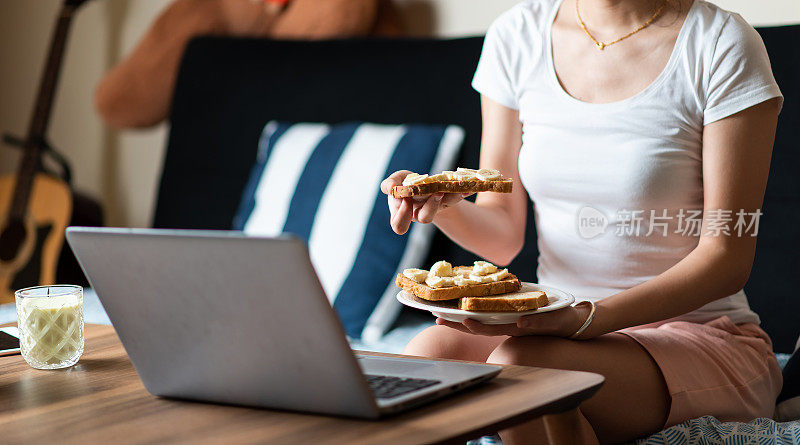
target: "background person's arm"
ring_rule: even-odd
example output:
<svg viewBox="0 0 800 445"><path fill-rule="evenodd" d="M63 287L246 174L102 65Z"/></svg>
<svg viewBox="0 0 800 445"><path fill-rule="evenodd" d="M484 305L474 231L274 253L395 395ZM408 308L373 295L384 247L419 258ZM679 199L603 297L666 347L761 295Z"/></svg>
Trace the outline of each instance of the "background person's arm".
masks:
<svg viewBox="0 0 800 445"><path fill-rule="evenodd" d="M489 193L479 193L475 203L464 201L460 194L433 194L426 201L418 202L411 198L397 199L389 196L392 229L399 234L405 233L412 222L435 223L449 238L466 249L499 265L507 265L519 252L523 246L528 197L519 179L517 161L522 142L522 125L519 120L518 111L508 108L482 96L483 131L481 144L480 167L499 169L503 175L514 179L513 192L509 194ZM388 195L392 186L401 184L403 179L409 172L400 170L382 183L382 191ZM461 166L472 168L476 166Z"/></svg>
<svg viewBox="0 0 800 445"><path fill-rule="evenodd" d="M155 125L167 118L172 97L180 60L187 44L194 37L200 35L227 34L232 35L255 35L266 31L272 18L270 12L263 5L246 0L178 0L166 8L153 23L131 54L110 70L100 81L95 92L95 107L107 124L120 128L140 128ZM276 7L272 15L280 10Z"/></svg>
<svg viewBox="0 0 800 445"><path fill-rule="evenodd" d="M270 33L271 37L283 39L319 39L353 37L362 37L368 35L374 28L379 8L378 0L293 0L282 14L276 20Z"/></svg>
<svg viewBox="0 0 800 445"><path fill-rule="evenodd" d="M218 35L296 39L317 39L365 36L374 28L378 11L378 0L294 0L284 9L275 3L247 0L177 0L158 17L130 55L109 71L98 84L95 93L95 107L107 124L120 128L140 128L156 125L168 117L180 60L187 44L192 38L201 35Z"/></svg>

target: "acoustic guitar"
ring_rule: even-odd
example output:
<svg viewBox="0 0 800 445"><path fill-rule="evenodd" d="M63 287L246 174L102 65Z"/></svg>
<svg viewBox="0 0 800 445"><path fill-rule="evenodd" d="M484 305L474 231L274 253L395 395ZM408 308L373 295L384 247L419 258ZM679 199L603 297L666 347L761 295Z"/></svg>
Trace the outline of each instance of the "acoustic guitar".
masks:
<svg viewBox="0 0 800 445"><path fill-rule="evenodd" d="M58 177L42 172L42 154L47 146L45 138L68 32L73 14L85 0L65 0L60 11L51 41L48 58L40 83L36 103L25 140L22 141L23 155L16 174L0 177L0 303L14 302L14 290L30 286L54 283L59 255L63 246L65 229L69 223L72 210L71 192L68 184Z"/></svg>

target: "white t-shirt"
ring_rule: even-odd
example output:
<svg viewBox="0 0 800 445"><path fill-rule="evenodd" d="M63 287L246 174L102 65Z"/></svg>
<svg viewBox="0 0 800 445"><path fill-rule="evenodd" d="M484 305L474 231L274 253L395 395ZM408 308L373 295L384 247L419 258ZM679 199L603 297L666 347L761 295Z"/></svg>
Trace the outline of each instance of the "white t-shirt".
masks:
<svg viewBox="0 0 800 445"><path fill-rule="evenodd" d="M769 59L759 34L739 16L704 1L694 1L682 26L669 61L655 81L638 94L618 102L595 104L577 100L565 92L556 78L552 59L551 28L561 0L526 0L500 16L489 29L472 86L494 101L518 111L523 127L523 143L519 158L520 179L533 200L539 251L538 282L573 292L579 299L598 300L654 278L685 258L697 245L703 208L702 127L769 99L782 96L772 74ZM758 316L751 311L742 290L679 318L701 323L723 315L729 315L734 323L759 322ZM707 211L704 218L721 222L730 221L747 237L754 232L757 215Z"/></svg>

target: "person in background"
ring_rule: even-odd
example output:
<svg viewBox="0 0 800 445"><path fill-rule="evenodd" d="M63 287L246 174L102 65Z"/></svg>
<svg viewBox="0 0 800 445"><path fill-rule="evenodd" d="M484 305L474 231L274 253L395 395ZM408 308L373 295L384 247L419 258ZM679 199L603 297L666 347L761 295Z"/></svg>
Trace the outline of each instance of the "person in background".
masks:
<svg viewBox="0 0 800 445"><path fill-rule="evenodd" d="M279 39L321 39L375 36L396 36L402 34L402 28L390 0L177 0L165 9L155 21L131 54L110 70L97 85L95 93L95 107L107 125L119 128L143 128L153 126L165 120L168 116L181 57L188 42L194 37L201 35L274 38Z"/></svg>

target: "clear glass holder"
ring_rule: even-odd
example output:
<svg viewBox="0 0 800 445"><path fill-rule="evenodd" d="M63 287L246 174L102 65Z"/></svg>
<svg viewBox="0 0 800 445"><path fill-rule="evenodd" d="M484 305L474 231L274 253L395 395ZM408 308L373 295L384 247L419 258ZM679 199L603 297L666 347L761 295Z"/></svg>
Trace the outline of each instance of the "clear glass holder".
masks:
<svg viewBox="0 0 800 445"><path fill-rule="evenodd" d="M69 285L48 285L27 288L16 291L15 295L21 354L30 366L37 369L58 369L73 366L80 358L84 349L83 289L79 286Z"/></svg>

